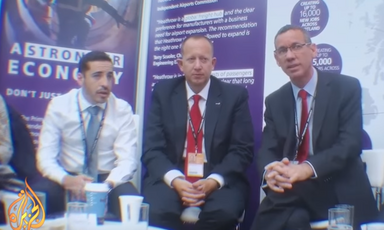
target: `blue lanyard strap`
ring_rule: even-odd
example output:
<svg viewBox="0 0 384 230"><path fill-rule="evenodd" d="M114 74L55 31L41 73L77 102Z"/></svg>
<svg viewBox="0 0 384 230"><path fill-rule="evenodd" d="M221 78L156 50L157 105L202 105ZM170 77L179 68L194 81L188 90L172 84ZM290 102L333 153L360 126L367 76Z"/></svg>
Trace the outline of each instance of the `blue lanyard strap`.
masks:
<svg viewBox="0 0 384 230"><path fill-rule="evenodd" d="M97 133L97 135L91 147L91 151L88 152L89 145L88 147L86 139L86 133L84 125L84 121L82 111L80 107L79 96L79 92L77 95L77 104L79 117L80 121L80 125L82 136L82 138L84 149L85 162L84 167L84 172L86 169L88 164L88 160L90 155L95 149L97 145L101 132L101 130L103 126L105 118L105 113L107 109L108 105L108 103L107 103L105 108L103 111L101 121L100 121Z"/></svg>

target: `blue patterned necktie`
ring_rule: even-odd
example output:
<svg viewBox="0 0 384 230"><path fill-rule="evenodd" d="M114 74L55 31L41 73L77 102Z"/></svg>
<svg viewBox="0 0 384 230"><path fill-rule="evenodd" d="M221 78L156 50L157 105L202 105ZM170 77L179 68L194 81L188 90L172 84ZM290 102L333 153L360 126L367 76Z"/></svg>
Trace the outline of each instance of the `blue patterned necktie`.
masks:
<svg viewBox="0 0 384 230"><path fill-rule="evenodd" d="M98 152L96 146L92 152L92 148L95 141L100 124L100 122L97 116L100 110L100 107L96 106L92 106L87 109L90 114L90 118L88 126L86 135L87 147L88 152L86 153L88 157L87 156L86 169L86 174L94 178L95 181L97 181L98 171Z"/></svg>

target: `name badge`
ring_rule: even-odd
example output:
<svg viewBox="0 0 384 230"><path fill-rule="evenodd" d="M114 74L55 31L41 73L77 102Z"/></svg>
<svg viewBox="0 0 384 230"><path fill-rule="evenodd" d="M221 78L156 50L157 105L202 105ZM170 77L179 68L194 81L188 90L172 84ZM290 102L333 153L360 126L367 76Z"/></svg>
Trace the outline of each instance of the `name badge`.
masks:
<svg viewBox="0 0 384 230"><path fill-rule="evenodd" d="M204 155L201 153L188 153L187 175L189 177L203 177L204 175Z"/></svg>

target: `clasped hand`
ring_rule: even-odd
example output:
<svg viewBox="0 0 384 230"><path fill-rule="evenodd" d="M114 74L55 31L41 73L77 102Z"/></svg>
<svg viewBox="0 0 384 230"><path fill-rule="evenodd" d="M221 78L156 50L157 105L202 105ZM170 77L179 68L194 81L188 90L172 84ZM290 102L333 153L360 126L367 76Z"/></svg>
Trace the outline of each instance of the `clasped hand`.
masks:
<svg viewBox="0 0 384 230"><path fill-rule="evenodd" d="M207 196L217 189L218 189L219 185L218 184L215 180L211 179L203 179L198 181L194 183L191 183L187 181L182 178L177 178L173 180L172 185L179 195L182 201L184 206L197 207L203 205Z"/></svg>
<svg viewBox="0 0 384 230"><path fill-rule="evenodd" d="M283 193L285 189L292 189L293 183L306 180L312 176L313 172L312 168L309 164L305 163L298 164L294 164L285 158L281 161L277 161L273 162L265 167L266 172L265 175L265 179L269 188L276 192Z"/></svg>
<svg viewBox="0 0 384 230"><path fill-rule="evenodd" d="M63 182L63 187L67 190L71 191L71 193L72 197L81 200L85 200L85 193L84 188L86 183L89 183L93 181L93 178L89 177L85 175L80 175L74 176L68 175L64 177Z"/></svg>

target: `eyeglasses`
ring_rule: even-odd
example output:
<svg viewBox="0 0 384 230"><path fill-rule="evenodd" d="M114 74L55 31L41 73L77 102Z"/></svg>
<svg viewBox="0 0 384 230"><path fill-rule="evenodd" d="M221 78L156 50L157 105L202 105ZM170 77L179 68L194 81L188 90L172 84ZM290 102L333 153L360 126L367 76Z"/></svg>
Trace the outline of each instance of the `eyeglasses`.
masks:
<svg viewBox="0 0 384 230"><path fill-rule="evenodd" d="M303 47L312 44L310 43L295 43L293 44L289 47L280 47L274 51L275 54L279 56L285 56L287 54L288 50L288 49L292 51L290 52L295 52L300 51Z"/></svg>

